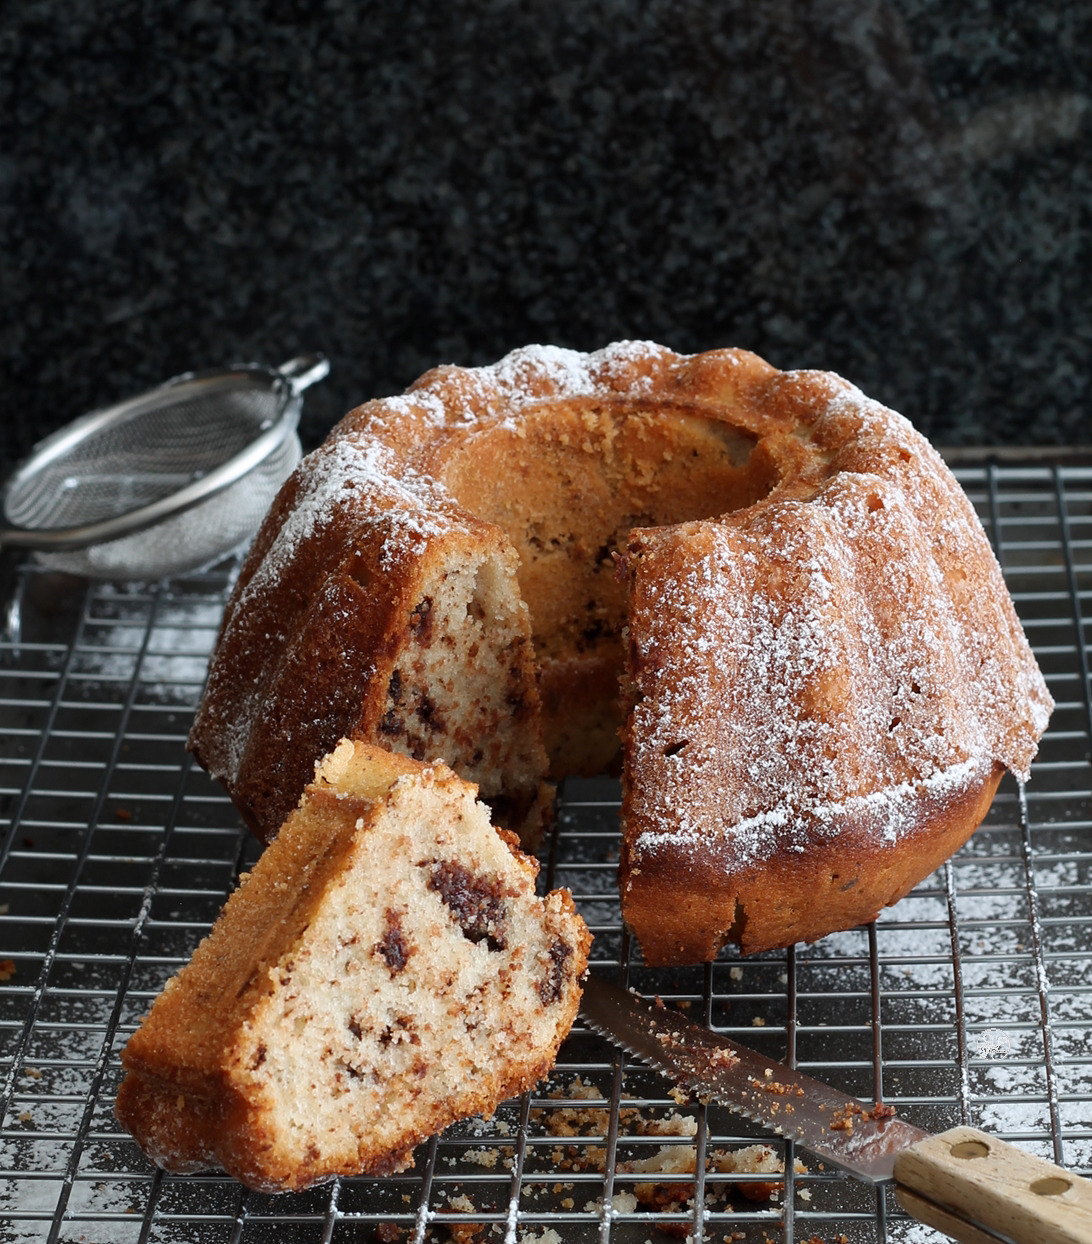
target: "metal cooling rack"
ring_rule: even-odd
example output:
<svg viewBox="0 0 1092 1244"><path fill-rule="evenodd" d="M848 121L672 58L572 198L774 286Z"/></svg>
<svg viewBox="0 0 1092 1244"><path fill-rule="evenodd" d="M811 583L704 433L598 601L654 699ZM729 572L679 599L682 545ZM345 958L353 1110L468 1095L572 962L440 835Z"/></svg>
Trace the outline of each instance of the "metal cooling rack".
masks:
<svg viewBox="0 0 1092 1244"><path fill-rule="evenodd" d="M0 645L0 1092L0 1241L182 1242L510 1241L514 1244L693 1240L920 1242L942 1238L902 1216L892 1196L854 1184L722 1111L674 1101L668 1084L577 1025L549 1081L493 1118L458 1125L419 1150L412 1171L383 1180L346 1179L299 1196L260 1197L223 1176L167 1177L151 1166L112 1118L120 1049L166 979L185 962L255 850L226 798L183 750L233 569L229 566L146 589L80 584L24 566L17 591L18 636ZM706 968L649 971L622 930L613 874L618 853L617 786L607 780L564 783L556 832L543 856L545 885L569 885L595 934L594 968L688 1006L693 1015L870 1101L880 1096L927 1129L970 1122L1083 1172L1092 1167L1092 788L1087 613L1092 613L1092 468L997 465L959 472L999 550L1009 585L1058 705L1027 791L1007 778L985 824L962 852L871 926L747 960L730 948ZM785 1170L762 1178L727 1171L731 1152L764 1142ZM695 1174L635 1174L634 1165L673 1158Z"/></svg>

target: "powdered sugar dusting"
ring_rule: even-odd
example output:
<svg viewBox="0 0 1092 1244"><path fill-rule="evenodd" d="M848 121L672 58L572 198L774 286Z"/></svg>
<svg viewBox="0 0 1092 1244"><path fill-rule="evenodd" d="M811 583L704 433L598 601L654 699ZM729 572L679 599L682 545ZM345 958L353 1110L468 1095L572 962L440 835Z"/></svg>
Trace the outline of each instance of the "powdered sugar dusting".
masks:
<svg viewBox="0 0 1092 1244"><path fill-rule="evenodd" d="M441 396L425 387L405 395L395 396L383 399L383 406L391 413L397 416L406 416L422 413L435 425L441 426L448 421L449 409Z"/></svg>
<svg viewBox="0 0 1092 1244"><path fill-rule="evenodd" d="M637 565L640 611L631 618L639 697L631 721L630 783L634 860L649 852L730 842L733 867L767 857L774 849L803 850L809 838L833 834L849 818L882 845L915 827L922 797L940 797L986 779L997 760L1018 770L1030 740L1025 696L1039 677L1030 656L1006 645L1006 625L986 615L981 586L968 609L955 603L965 572L948 579L931 531L938 498L925 487L911 500L896 479L877 474L836 473L810 501L774 500L720 523L704 523L680 537L664 536ZM957 509L948 529L953 551L974 572L977 557L989 555L980 531ZM872 426L875 405L848 395L853 416Z"/></svg>
<svg viewBox="0 0 1092 1244"><path fill-rule="evenodd" d="M386 399L380 404L393 415L423 414L435 426L467 425L477 422L476 410L489 411L489 417L508 421L522 409L539 401L608 396L622 390L633 396L653 392L659 372L680 357L648 341L620 341L589 354L551 345L530 345L516 349L493 364L484 367L439 369L434 378L398 397Z"/></svg>
<svg viewBox="0 0 1092 1244"><path fill-rule="evenodd" d="M873 823L875 840L889 846L897 842L901 832L919 823L921 801L959 794L987 776L992 764L976 757L937 771L917 782L903 782L889 788L837 801L796 808L784 800L773 808L732 824L696 833L693 824L666 832L644 832L635 841L639 853L652 855L665 850L707 849L719 837L731 848L729 859L733 867L746 860L767 858L775 850L806 852L819 838L835 833L846 818Z"/></svg>
<svg viewBox="0 0 1092 1244"><path fill-rule="evenodd" d="M443 491L439 484L404 468L397 477L394 473L397 465L393 451L379 443L350 437L332 440L308 457L301 469L301 484L295 505L286 518L266 556L245 589L251 594L263 591L282 574L304 543L313 539L343 505L361 501L366 493L380 489L385 495L380 512L395 517L405 538L422 540L441 531L434 513Z"/></svg>
<svg viewBox="0 0 1092 1244"><path fill-rule="evenodd" d="M583 397L605 397L623 391L632 397L653 392L665 369L689 356L678 356L651 341L618 341L590 354L551 345L530 345L518 348L491 365L474 368L443 366L427 374L404 394L370 403L369 414L376 424L392 427L421 417L429 427L470 427L485 418L510 424L523 408L545 400L564 400Z"/></svg>
<svg viewBox="0 0 1092 1244"><path fill-rule="evenodd" d="M552 395L568 397L591 395L597 390L591 370L589 356L575 351L547 345L535 345L517 349L487 369L488 377L509 398L516 394L518 400L524 399L531 387L547 388Z"/></svg>
<svg viewBox="0 0 1092 1244"><path fill-rule="evenodd" d="M635 373L635 364L643 364L663 358L667 352L650 342L621 341L589 354L547 345L532 345L515 350L488 368L478 369L482 379L493 384L504 396L506 402L519 405L545 397L565 399L586 396L602 396L614 390L610 382L624 375L634 382L630 392L648 390L651 386L651 377Z"/></svg>
<svg viewBox="0 0 1092 1244"><path fill-rule="evenodd" d="M283 575L306 550L314 550L325 532L351 505L358 534L382 522L384 537L379 556L380 568L391 568L395 556L423 554L429 540L451 528L450 501L440 484L403 467L398 477L394 474L397 464L393 450L369 439L349 436L331 439L304 460L298 471L299 487L293 504L259 565L232 602L233 615L245 620L262 606ZM260 677L250 685L236 688L237 697L229 727L220 732L221 763L227 780L236 782L252 729L262 708L263 683ZM275 652L287 641L284 634L272 631L263 637L268 650Z"/></svg>

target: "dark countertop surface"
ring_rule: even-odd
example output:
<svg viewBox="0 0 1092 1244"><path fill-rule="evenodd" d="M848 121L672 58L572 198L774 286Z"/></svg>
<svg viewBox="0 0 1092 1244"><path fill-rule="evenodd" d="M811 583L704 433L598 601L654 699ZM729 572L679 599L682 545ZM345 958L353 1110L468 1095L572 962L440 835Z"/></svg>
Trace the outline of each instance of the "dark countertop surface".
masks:
<svg viewBox="0 0 1092 1244"><path fill-rule="evenodd" d="M1087 443L1092 303L1092 0L961 4L931 0L581 0L408 0L403 5L285 0L151 4L150 0L26 0L0 17L0 462L11 462L48 428L180 372L246 358L274 363L307 349L327 352L334 370L306 399L303 439L313 445L343 411L369 396L396 392L436 362L485 363L531 340L591 350L619 337L653 338L684 352L728 344L752 348L779 366L836 369L946 445Z"/></svg>

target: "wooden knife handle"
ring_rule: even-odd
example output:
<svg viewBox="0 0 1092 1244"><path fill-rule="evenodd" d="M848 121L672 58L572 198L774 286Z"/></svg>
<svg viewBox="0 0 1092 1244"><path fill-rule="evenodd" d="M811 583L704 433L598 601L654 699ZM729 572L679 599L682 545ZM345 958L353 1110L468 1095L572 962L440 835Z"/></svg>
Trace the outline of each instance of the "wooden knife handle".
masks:
<svg viewBox="0 0 1092 1244"><path fill-rule="evenodd" d="M1092 1182L974 1128L958 1127L907 1148L895 1159L896 1196L908 1213L965 1244L984 1244L999 1235L1020 1244L1088 1244L1092 1239Z"/></svg>

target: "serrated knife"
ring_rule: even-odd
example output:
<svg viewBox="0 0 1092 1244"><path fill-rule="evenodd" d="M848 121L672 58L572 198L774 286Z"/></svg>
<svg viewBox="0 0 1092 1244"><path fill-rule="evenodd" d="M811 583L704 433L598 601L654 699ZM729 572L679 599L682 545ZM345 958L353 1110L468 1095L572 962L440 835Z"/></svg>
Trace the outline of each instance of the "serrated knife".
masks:
<svg viewBox="0 0 1092 1244"><path fill-rule="evenodd" d="M912 1216L966 1244L1092 1244L1092 1182L976 1129L961 1126L934 1136L897 1117L888 1106L870 1106L696 1024L679 1013L592 975L585 984L581 1012L587 1025L701 1099L713 1099L764 1128L795 1141L820 1158L871 1184L893 1182L900 1205Z"/></svg>

